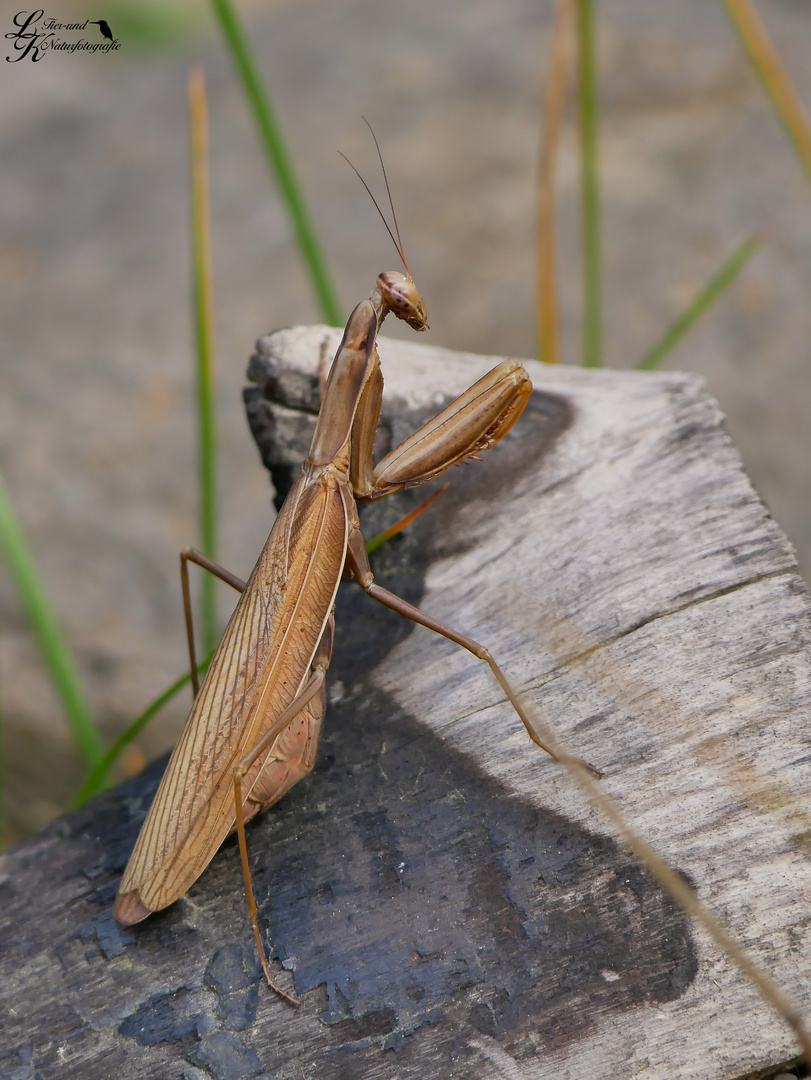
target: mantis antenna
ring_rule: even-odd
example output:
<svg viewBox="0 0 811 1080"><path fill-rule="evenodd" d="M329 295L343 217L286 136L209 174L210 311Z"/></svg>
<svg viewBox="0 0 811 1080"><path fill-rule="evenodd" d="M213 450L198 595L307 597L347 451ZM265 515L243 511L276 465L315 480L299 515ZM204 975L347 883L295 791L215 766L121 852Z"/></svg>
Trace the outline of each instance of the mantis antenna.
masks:
<svg viewBox="0 0 811 1080"><path fill-rule="evenodd" d="M347 156L339 150L340 155L352 169L365 188L377 211L396 249L408 276L411 280L410 271L405 256L389 182L380 146L372 126L367 119L363 117L364 122L368 127L374 142L380 163L392 216L394 227L394 232L389 224L368 184L360 172Z"/></svg>

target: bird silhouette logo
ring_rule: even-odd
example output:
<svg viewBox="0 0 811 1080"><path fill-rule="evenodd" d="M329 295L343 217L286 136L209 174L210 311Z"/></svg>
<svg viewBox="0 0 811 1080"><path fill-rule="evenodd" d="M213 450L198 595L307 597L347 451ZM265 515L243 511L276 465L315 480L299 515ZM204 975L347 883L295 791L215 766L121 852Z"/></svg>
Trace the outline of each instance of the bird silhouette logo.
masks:
<svg viewBox="0 0 811 1080"><path fill-rule="evenodd" d="M104 38L112 41L114 40L113 35L108 23L104 19L100 20L88 20L92 23L98 25L101 33Z"/></svg>

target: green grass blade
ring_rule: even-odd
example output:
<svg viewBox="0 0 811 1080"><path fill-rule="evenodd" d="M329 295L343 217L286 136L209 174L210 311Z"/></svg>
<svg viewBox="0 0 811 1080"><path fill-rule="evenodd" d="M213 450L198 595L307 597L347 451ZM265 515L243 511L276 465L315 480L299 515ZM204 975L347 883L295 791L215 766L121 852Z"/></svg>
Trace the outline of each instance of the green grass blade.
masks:
<svg viewBox="0 0 811 1080"><path fill-rule="evenodd" d="M8 846L7 837L6 814L5 755L5 749L3 741L3 737L2 718L0 716L0 852Z"/></svg>
<svg viewBox="0 0 811 1080"><path fill-rule="evenodd" d="M809 179L811 179L811 125L800 100L750 0L722 0L741 42L789 137L799 157Z"/></svg>
<svg viewBox="0 0 811 1080"><path fill-rule="evenodd" d="M104 786L104 777L123 751L137 736L143 728L166 703L191 681L191 674L187 672L172 683L149 704L121 733L89 772L69 804L69 809L74 809L99 792ZM212 660L213 652L197 665L197 671L203 674Z"/></svg>
<svg viewBox="0 0 811 1080"><path fill-rule="evenodd" d="M102 744L83 693L75 666L43 584L38 575L33 558L13 509L4 482L0 476L0 548L37 640L42 655L63 708L76 749L86 766L93 767L102 755Z"/></svg>
<svg viewBox="0 0 811 1080"><path fill-rule="evenodd" d="M654 370L677 343L697 321L709 307L732 282L757 248L759 241L757 236L753 234L740 244L699 292L683 312L668 328L660 340L643 358L638 365L639 370Z"/></svg>
<svg viewBox="0 0 811 1080"><path fill-rule="evenodd" d="M265 92L238 18L230 0L212 0L212 5L243 87L244 93L255 120L267 159L278 185L295 233L300 252L306 266L322 317L329 325L340 326L343 322L338 301L297 180L268 96Z"/></svg>
<svg viewBox="0 0 811 1080"><path fill-rule="evenodd" d="M543 133L538 173L537 192L536 299L536 325L539 360L548 363L560 362L559 343L559 321L556 276L555 199L555 176L558 157L566 94L567 70L570 64L569 47L574 11L572 0L557 0L550 47L544 105Z"/></svg>
<svg viewBox="0 0 811 1080"><path fill-rule="evenodd" d="M198 504L200 545L204 555L217 561L216 434L215 413L213 301L209 212L207 150L207 112L203 70L195 69L189 76L190 150L190 176L192 227L193 311L196 351L196 372L198 448ZM201 584L201 638L204 651L209 652L215 647L217 640L216 579L211 575L204 575Z"/></svg>
<svg viewBox="0 0 811 1080"><path fill-rule="evenodd" d="M595 25L593 0L577 0L578 28L578 70L579 129L581 153L581 194L583 243L583 367L599 367L602 363L601 323L601 266L600 209L599 205L597 132L598 122L595 50Z"/></svg>

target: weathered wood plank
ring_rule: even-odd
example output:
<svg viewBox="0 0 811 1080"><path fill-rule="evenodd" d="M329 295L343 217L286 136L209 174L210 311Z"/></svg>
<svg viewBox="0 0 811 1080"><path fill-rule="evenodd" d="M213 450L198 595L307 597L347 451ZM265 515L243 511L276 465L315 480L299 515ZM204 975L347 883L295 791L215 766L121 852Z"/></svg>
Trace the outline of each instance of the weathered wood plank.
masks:
<svg viewBox="0 0 811 1080"><path fill-rule="evenodd" d="M229 842L185 900L130 931L116 929L108 906L160 772L160 764L19 846L1 860L0 1074L18 1077L430 1077L737 1077L794 1055L791 1038L750 989L624 852L556 766L532 747L478 661L380 609L350 583L342 587L324 744L315 773L249 830L258 894L274 943L306 1005L296 1014L261 987L241 895L236 848ZM381 550L377 580L484 642L578 752L607 771L604 783L644 834L684 873L809 1014L809 864L809 599L787 542L751 489L712 400L695 377L558 370L530 365L537 392L524 419L482 462L453 471L453 486L403 538ZM264 339L250 369L261 385L247 396L255 430L272 435L274 468L299 458L312 424L314 373L324 328L298 328ZM490 360L388 341L381 349L390 399L386 415L395 440L488 368ZM401 511L387 499L369 509L366 536ZM266 386L289 402L272 410L262 400ZM280 432L297 448L279 453Z"/></svg>

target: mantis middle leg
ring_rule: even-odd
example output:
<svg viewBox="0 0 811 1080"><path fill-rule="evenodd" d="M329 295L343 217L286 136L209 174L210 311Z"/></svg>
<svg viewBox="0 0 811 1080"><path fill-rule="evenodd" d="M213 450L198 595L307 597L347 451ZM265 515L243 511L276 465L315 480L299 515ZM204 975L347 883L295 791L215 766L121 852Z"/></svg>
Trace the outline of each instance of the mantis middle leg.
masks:
<svg viewBox="0 0 811 1080"><path fill-rule="evenodd" d="M194 635L188 568L188 563L192 562L207 570L226 583L230 585L240 593L244 591L246 583L241 579L193 547L186 545L180 552L181 581L190 665L191 678L194 698L199 694L199 683Z"/></svg>

